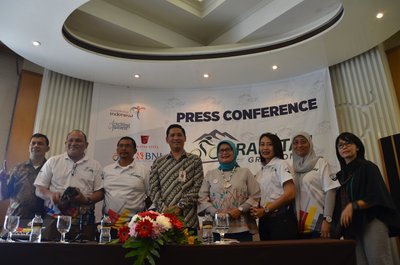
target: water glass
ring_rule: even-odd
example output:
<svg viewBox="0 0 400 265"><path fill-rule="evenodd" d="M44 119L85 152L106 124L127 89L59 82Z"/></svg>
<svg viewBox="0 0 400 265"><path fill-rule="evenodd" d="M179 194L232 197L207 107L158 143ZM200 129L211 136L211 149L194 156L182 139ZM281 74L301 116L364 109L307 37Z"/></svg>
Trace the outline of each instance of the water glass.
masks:
<svg viewBox="0 0 400 265"><path fill-rule="evenodd" d="M61 215L57 216L57 229L61 234L61 240L58 242L63 243L67 243L65 239L65 235L69 232L71 225L71 216L68 216Z"/></svg>
<svg viewBox="0 0 400 265"><path fill-rule="evenodd" d="M225 244L224 239L224 235L228 232L229 228L229 215L226 213L216 213L215 216L215 229L220 236L220 240L219 244Z"/></svg>
<svg viewBox="0 0 400 265"><path fill-rule="evenodd" d="M5 218L4 224L3 227L8 233L7 240L5 241L10 242L15 242L12 240L12 236L13 232L15 232L19 225L20 218L19 216L7 215Z"/></svg>

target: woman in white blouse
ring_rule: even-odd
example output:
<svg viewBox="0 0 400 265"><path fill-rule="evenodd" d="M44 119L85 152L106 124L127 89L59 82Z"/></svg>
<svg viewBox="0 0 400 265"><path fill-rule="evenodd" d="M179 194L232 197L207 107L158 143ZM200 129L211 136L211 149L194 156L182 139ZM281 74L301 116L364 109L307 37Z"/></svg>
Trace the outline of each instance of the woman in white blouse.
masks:
<svg viewBox="0 0 400 265"><path fill-rule="evenodd" d="M259 206L251 208L251 213L254 218L259 218L259 234L261 240L281 240L296 239L298 235L297 228L297 221L294 209L295 187L291 173L289 164L283 158L283 151L281 141L278 136L270 133L265 133L260 136L259 143L259 152L262 165L262 169L257 173L256 178L260 185L261 193L261 198Z"/></svg>

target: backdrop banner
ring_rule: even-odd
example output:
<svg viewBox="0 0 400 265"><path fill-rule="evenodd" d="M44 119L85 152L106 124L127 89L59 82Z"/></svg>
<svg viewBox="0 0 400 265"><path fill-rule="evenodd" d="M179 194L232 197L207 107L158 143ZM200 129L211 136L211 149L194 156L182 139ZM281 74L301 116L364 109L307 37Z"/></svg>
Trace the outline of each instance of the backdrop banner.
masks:
<svg viewBox="0 0 400 265"><path fill-rule="evenodd" d="M204 171L217 167L216 146L221 139L228 139L235 142L239 151L238 162L240 166L249 168L255 174L260 168L258 145L259 137L262 133L270 132L278 135L282 141L285 157L291 159L291 137L295 131L306 131L312 135L316 153L328 159L336 170L338 170L334 145L335 137L339 134L328 68L322 69L308 74L278 81L242 86L189 90L129 88L95 83L94 88L89 136L89 154L105 166L112 163L118 139L123 136L132 136L137 144L137 153L134 160L151 166L155 158L169 152L169 147L166 141L166 130L169 125L175 123L181 124L185 128L187 139L185 146L186 151L199 155L203 161Z"/></svg>

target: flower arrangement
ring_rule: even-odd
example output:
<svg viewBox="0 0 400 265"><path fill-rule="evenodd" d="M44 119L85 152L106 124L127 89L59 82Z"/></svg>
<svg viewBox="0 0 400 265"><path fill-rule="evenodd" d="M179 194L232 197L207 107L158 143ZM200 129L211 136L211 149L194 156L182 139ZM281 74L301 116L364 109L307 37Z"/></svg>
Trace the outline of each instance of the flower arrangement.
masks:
<svg viewBox="0 0 400 265"><path fill-rule="evenodd" d="M196 237L191 234L184 226L182 221L175 215L171 213L160 213L152 211L146 211L134 215L128 225L124 226L119 229L117 242L122 243L124 248L134 249L127 253L125 257L135 257L134 265L141 265L148 264L155 265L155 257L160 257L159 251L160 247L166 244L187 244L191 245L200 243L199 242Z"/></svg>

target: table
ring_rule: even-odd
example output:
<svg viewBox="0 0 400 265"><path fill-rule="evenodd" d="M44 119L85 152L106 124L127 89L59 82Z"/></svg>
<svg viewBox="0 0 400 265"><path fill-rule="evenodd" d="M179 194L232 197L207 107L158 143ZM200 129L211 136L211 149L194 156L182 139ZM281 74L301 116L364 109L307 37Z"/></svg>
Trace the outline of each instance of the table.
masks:
<svg viewBox="0 0 400 265"><path fill-rule="evenodd" d="M210 265L214 264L221 265L288 265L292 264L299 265L356 265L355 250L355 242L350 240L337 240L316 239L312 240L298 240L243 243L230 245L167 246L160 251L161 258L156 265L181 265L185 264L196 265ZM55 265L100 265L104 264L121 265L133 264L133 260L124 258L124 254L128 251L119 245L100 245L96 243L76 243L64 244L51 242L37 243L27 243L23 242L9 243L1 242L0 247L1 264Z"/></svg>

